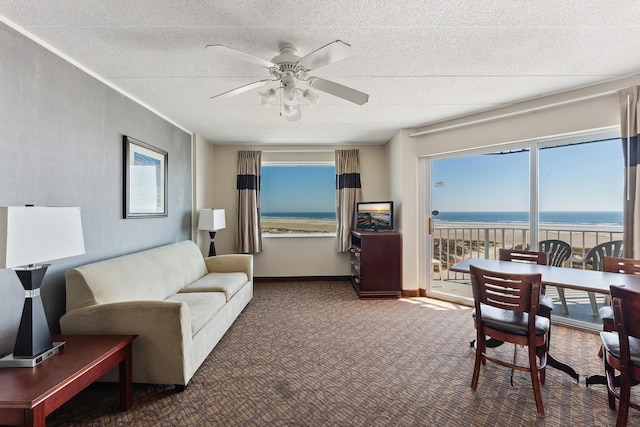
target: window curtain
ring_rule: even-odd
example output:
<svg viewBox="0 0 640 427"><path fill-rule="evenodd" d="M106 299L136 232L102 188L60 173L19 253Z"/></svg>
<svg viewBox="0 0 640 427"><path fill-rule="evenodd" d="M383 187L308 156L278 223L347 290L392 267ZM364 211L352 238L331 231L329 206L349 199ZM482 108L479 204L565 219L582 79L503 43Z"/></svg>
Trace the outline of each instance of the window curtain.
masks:
<svg viewBox="0 0 640 427"><path fill-rule="evenodd" d="M236 248L238 253L258 253L262 251L262 242L260 218L260 197L261 151L238 151L237 179L237 225Z"/></svg>
<svg viewBox="0 0 640 427"><path fill-rule="evenodd" d="M362 195L360 173L359 150L355 149L348 150L335 150L335 156L336 178L336 186L337 252L345 252L349 250L351 245L350 233L353 227L356 202L362 201Z"/></svg>
<svg viewBox="0 0 640 427"><path fill-rule="evenodd" d="M623 222L623 253L626 258L640 258L640 198L637 193L640 188L639 177L637 167L640 162L638 143L638 126L640 119L638 115L639 92L640 86L636 86L618 91L618 96L620 107L621 124L622 146L624 155L625 171Z"/></svg>

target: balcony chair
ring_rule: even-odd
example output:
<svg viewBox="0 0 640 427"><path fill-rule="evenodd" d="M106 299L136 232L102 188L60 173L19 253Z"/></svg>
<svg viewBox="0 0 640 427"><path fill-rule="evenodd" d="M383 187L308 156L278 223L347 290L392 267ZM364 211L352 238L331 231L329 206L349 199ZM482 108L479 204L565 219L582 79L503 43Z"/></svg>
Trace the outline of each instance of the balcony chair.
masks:
<svg viewBox="0 0 640 427"><path fill-rule="evenodd" d="M604 257L603 266L603 271L624 274L640 275L640 260L628 258L622 258ZM599 309L599 314L601 318L603 326L603 331L607 332L611 332L615 330L614 317L612 306L607 304ZM601 346L598 356L603 357L603 349Z"/></svg>
<svg viewBox="0 0 640 427"><path fill-rule="evenodd" d="M595 246L588 251L584 258L570 258L571 263L582 263L585 269L589 266L591 270L602 271L604 270L604 257L611 257L618 258L622 256L622 250L623 240L616 240L603 243ZM588 293L594 317L598 315L598 311L594 292L590 292Z"/></svg>
<svg viewBox="0 0 640 427"><path fill-rule="evenodd" d="M433 258L432 259L432 267L436 269L438 273L440 282L440 287L444 286L443 285L442 265L442 263L439 259Z"/></svg>
<svg viewBox="0 0 640 427"><path fill-rule="evenodd" d="M570 244L561 240L549 239L551 240L544 240L539 242L539 250L549 254L549 265L556 267L563 267L565 262L571 257L572 249ZM564 288L560 287L556 287L558 294L564 313L568 315L568 309L565 297Z"/></svg>
<svg viewBox="0 0 640 427"><path fill-rule="evenodd" d="M619 399L619 404L616 427L626 426L628 417L629 407L640 410L640 403L631 401L631 385L640 381L640 292L626 288L611 286L610 292L614 314L615 332L601 332L601 337L605 353L604 359L609 405L611 409L615 409L615 398ZM616 388L615 377L615 371L620 372L620 385Z"/></svg>
<svg viewBox="0 0 640 427"><path fill-rule="evenodd" d="M541 384L544 384L548 349L549 319L538 315L541 287L541 274L512 274L489 271L470 265L470 272L475 308L473 312L474 324L477 332L475 360L471 388L476 390L478 383L481 364L485 364L487 360L505 367L530 373L537 410L540 415L545 415L541 393ZM511 362L487 355L486 337L527 347L529 362L528 366L518 365L515 360Z"/></svg>

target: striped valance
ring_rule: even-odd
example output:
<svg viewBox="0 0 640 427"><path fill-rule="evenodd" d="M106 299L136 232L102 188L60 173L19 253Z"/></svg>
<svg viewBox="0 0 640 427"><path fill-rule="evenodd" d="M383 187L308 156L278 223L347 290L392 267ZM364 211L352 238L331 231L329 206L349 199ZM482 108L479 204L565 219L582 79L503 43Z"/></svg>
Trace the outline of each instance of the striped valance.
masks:
<svg viewBox="0 0 640 427"><path fill-rule="evenodd" d="M336 175L336 189L338 190L346 188L361 188L361 181L359 173L345 173Z"/></svg>
<svg viewBox="0 0 640 427"><path fill-rule="evenodd" d="M244 175L237 175L237 190L260 190L260 180L258 176L254 175L242 174Z"/></svg>

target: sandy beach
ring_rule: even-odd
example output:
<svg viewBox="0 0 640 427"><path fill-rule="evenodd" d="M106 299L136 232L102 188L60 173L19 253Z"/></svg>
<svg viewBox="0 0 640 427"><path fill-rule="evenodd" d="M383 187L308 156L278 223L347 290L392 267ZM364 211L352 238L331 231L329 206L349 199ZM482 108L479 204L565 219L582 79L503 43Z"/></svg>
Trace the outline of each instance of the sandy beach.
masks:
<svg viewBox="0 0 640 427"><path fill-rule="evenodd" d="M262 233L281 234L306 233L332 233L336 231L336 220L302 219L278 218L263 218L261 219L262 229Z"/></svg>

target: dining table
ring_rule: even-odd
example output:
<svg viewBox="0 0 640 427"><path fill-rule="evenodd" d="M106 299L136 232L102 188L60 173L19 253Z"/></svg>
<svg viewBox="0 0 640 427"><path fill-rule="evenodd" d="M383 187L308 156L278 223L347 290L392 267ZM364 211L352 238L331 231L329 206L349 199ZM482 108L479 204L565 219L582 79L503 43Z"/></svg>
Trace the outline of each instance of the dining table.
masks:
<svg viewBox="0 0 640 427"><path fill-rule="evenodd" d="M541 274L541 281L543 286L551 286L609 295L611 285L619 286L640 291L640 276L600 271L559 267L520 262L495 260L482 258L470 258L449 267L449 271L461 273L469 273L471 265L487 270L505 273L522 274ZM579 381L579 374L570 366L555 359L549 351L548 356L548 365L568 374L577 381ZM586 384L607 384L603 375L594 375L586 377Z"/></svg>

